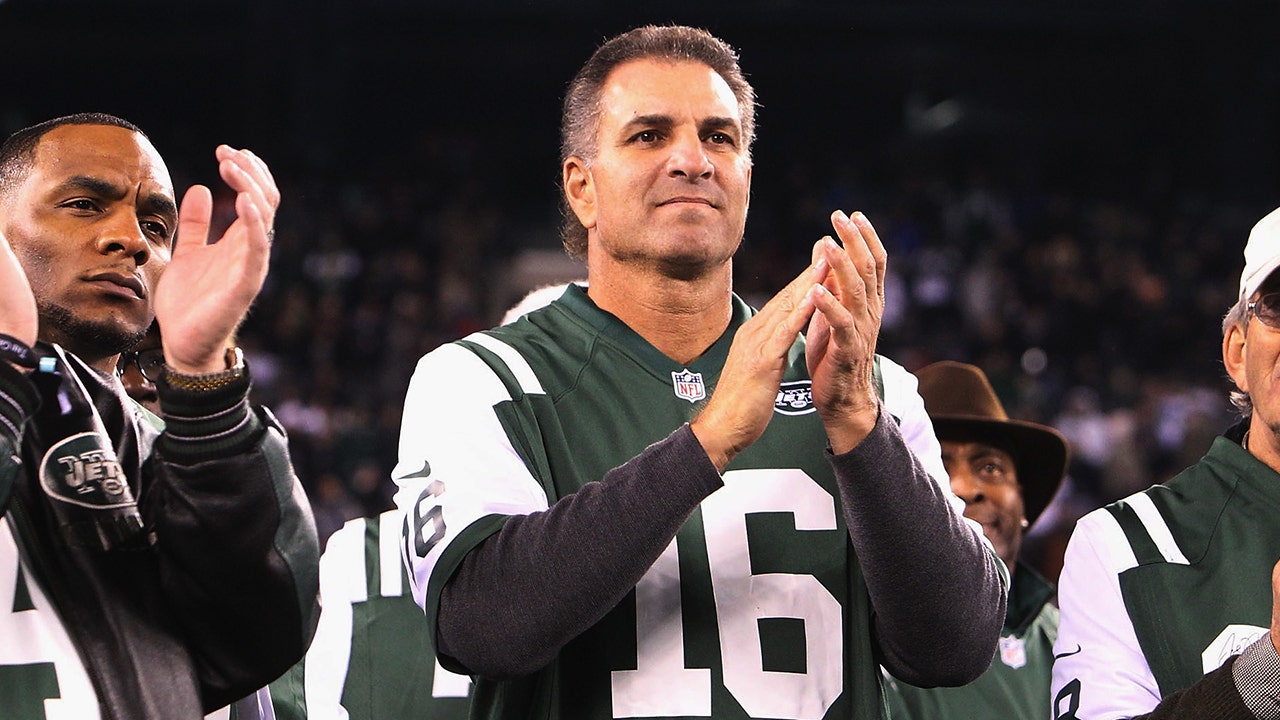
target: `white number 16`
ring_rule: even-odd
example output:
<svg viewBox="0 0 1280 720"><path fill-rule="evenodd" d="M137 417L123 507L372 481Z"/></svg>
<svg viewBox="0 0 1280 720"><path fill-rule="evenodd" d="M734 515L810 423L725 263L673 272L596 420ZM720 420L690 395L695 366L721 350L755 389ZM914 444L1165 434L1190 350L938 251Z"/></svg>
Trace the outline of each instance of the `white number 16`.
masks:
<svg viewBox="0 0 1280 720"><path fill-rule="evenodd" d="M725 686L750 716L801 720L820 719L842 691L843 666L843 627L841 605L813 575L774 573L752 575L749 560L746 516L758 512L792 512L797 530L836 530L835 499L802 470L735 470L724 475L725 485L701 504L716 609ZM685 668L678 555L674 540L636 586L638 669L612 672L613 717L711 716L711 669ZM806 673L763 670L763 650L757 621L762 618L791 618L803 620L806 652Z"/></svg>

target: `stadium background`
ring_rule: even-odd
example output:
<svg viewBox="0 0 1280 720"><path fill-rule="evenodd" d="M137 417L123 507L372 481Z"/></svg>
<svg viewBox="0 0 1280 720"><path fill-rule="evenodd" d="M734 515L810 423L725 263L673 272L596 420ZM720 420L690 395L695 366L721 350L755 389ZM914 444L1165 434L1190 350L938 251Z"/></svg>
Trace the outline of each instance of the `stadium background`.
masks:
<svg viewBox="0 0 1280 720"><path fill-rule="evenodd" d="M1234 299L1247 229L1280 201L1280 5L1271 2L927 0L654 2L635 7L595 2L270 0L0 0L0 133L57 115L91 110L115 113L142 125L168 160L178 186L215 182L212 149L220 141L251 148L268 160L283 191L271 276L242 337L255 371L257 399L272 406L289 428L298 469L314 501L322 531L389 506L401 398L417 357L440 343L493 324L531 286L581 274L558 248L558 115L563 86L601 39L640 23L682 22L706 27L735 45L760 98L752 209L734 280L739 292L760 303L802 267L832 208L863 209L877 226L890 252L891 284L881 351L913 369L938 358L974 361L989 373L1012 416L1057 425L1074 448L1070 487L1039 524L1030 549L1052 577L1064 538L1079 513L1168 477L1199 456L1231 418L1220 359L1219 319Z"/></svg>

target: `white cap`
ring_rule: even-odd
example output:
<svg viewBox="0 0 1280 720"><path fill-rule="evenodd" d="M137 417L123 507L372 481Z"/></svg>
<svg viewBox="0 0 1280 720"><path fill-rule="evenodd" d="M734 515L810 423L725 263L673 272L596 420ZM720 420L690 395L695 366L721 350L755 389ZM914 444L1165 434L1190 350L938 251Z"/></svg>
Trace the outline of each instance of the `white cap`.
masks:
<svg viewBox="0 0 1280 720"><path fill-rule="evenodd" d="M1241 277L1239 300L1251 297L1261 285L1280 265L1280 209L1276 209L1260 220L1252 229L1244 252L1245 267Z"/></svg>

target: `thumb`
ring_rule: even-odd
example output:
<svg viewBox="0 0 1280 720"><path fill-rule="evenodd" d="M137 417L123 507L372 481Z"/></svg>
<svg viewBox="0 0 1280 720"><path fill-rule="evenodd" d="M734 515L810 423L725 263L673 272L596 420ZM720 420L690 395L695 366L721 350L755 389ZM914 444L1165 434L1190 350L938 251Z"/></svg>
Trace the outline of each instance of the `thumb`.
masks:
<svg viewBox="0 0 1280 720"><path fill-rule="evenodd" d="M184 248L205 245L208 240L212 215L212 192L204 185L193 185L185 194L181 203L178 222L178 228L174 251L175 255Z"/></svg>

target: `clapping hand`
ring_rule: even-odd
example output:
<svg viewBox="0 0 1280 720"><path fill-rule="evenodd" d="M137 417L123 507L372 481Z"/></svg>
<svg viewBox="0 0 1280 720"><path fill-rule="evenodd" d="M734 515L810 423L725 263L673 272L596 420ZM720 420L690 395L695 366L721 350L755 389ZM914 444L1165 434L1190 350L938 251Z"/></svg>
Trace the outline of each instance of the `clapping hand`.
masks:
<svg viewBox="0 0 1280 720"><path fill-rule="evenodd" d="M236 192L236 219L217 242L208 243L212 212L212 195L208 188L197 184L188 190L181 203L176 244L171 261L158 286L155 299L155 313L161 329L166 363L180 373L197 374L223 370L225 349L234 344L235 333L264 282L268 267L272 227L281 196L266 164L252 152L221 145L216 150L221 178Z"/></svg>
<svg viewBox="0 0 1280 720"><path fill-rule="evenodd" d="M831 267L822 285L826 291L816 296L816 311L808 329L806 358L813 385L814 404L823 420L833 452L841 453L853 448L871 431L877 419L879 403L873 377L875 351L885 304L884 289L887 254L873 226L860 212L849 217L839 210L832 214L832 224L844 247L827 236L815 245L813 255L815 264L824 260Z"/></svg>

